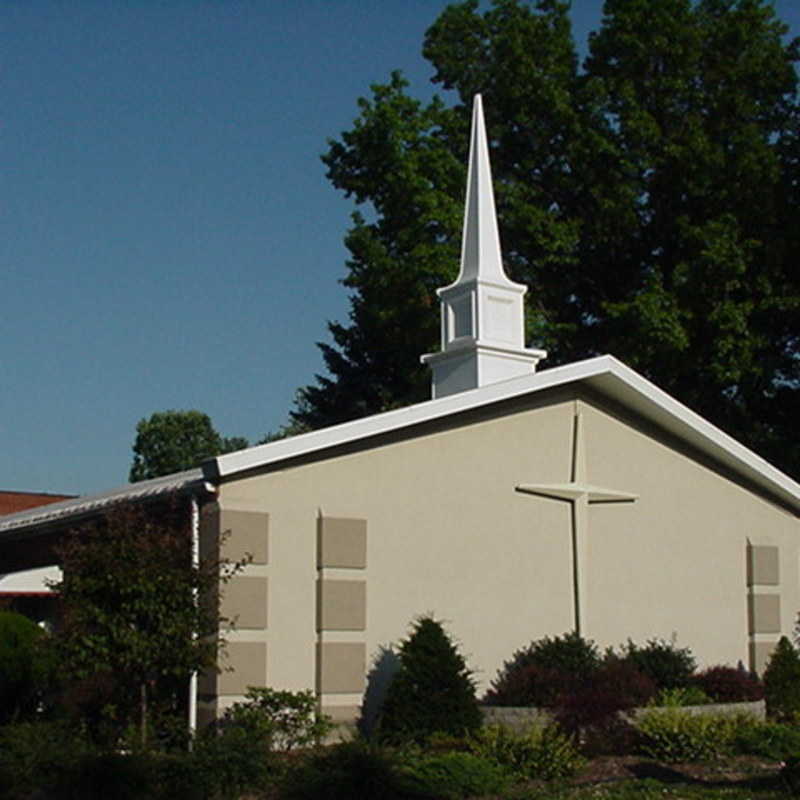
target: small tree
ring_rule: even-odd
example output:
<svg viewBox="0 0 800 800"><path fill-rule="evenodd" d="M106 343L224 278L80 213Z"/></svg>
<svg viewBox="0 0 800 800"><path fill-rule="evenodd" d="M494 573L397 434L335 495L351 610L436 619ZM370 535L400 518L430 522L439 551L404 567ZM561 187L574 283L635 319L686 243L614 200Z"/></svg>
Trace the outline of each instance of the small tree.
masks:
<svg viewBox="0 0 800 800"><path fill-rule="evenodd" d="M782 636L772 654L763 675L764 689L767 711L770 716L790 720L800 713L800 656L787 637Z"/></svg>
<svg viewBox="0 0 800 800"><path fill-rule="evenodd" d="M414 622L411 634L400 646L400 666L388 689L379 723L379 733L384 739L400 741L422 741L437 731L459 736L477 729L483 720L475 696L475 683L464 659L445 631L441 623L430 616L423 616Z"/></svg>
<svg viewBox="0 0 800 800"><path fill-rule="evenodd" d="M59 549L64 579L54 586L62 598L65 622L56 639L64 677L78 694L100 695L105 719L115 719L117 735L137 722L143 747L149 739L148 724L154 709L171 718L184 710L189 677L193 672L214 667L221 642L220 630L224 621L219 614L219 588L241 565L205 559L198 567L192 564L188 503L176 501L156 506L130 504L114 508L99 519L73 531Z"/></svg>

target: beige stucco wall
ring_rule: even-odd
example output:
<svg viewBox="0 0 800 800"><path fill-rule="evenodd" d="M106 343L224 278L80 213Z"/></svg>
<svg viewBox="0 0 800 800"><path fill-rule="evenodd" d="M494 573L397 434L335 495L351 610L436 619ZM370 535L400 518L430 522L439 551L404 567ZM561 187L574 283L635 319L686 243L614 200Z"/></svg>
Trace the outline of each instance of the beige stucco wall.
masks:
<svg viewBox="0 0 800 800"><path fill-rule="evenodd" d="M781 582L774 590L781 594L781 633L791 635L800 605L798 586L798 547L800 520L681 451L677 444L665 440L654 431L629 424L622 414L587 403L581 403L587 430L587 470L591 481L639 494L634 510L626 505L590 506L588 623L590 633L605 644L630 637L639 642L649 637L677 638L678 644L689 645L702 663L748 663L747 542L778 545Z"/></svg>
<svg viewBox="0 0 800 800"><path fill-rule="evenodd" d="M705 663L733 663L748 660L746 546L748 537L780 546L783 629L790 632L799 603L798 588L797 519L691 459L674 447L592 401L561 396L536 399L537 406L396 442L225 483L220 488L220 507L269 513L269 566L248 568L269 579L268 623L264 631L235 631L230 641L264 641L267 645L267 683L278 688L302 689L315 687L317 643L366 643L367 662L406 634L411 618L428 611L445 620L484 689L513 651L540 636L561 634L573 626L570 504L515 492L518 483L569 481L574 414L583 414L589 483L639 494L635 503L590 506L585 632L603 646L674 635ZM366 569L319 572L317 561L317 517L367 519ZM317 627L317 579L366 580L366 632L318 632ZM341 695L341 705L359 702L357 694Z"/></svg>

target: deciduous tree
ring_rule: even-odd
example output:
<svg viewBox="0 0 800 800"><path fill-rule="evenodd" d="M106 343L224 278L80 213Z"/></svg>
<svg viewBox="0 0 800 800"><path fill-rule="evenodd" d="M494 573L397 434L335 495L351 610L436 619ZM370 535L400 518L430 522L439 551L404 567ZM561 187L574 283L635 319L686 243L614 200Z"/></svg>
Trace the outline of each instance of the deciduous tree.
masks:
<svg viewBox="0 0 800 800"><path fill-rule="evenodd" d="M531 343L549 349L547 367L609 351L702 414L796 475L800 469L800 456L791 425L800 390L800 283L797 217L800 155L796 66L798 48L765 0L607 0L600 29L590 36L588 58L579 66L566 1L496 0L484 11L473 0L449 6L427 31L423 52L433 67L433 80L456 99L450 107L437 97L427 105L410 97L399 73L359 102L359 116L323 156L330 180L359 206L345 241L351 254L344 283L351 293L350 321L329 325L333 343L320 344L328 373L301 391L291 419L316 428L426 398L429 382L418 355L438 348L438 301L434 291L454 278L458 266L469 110L473 93L484 92L503 251L510 278L529 284L527 332Z"/></svg>
<svg viewBox="0 0 800 800"><path fill-rule="evenodd" d="M134 456L129 476L132 483L190 469L196 467L205 459L248 447L248 440L242 437L223 437L215 430L209 415L196 410L170 410L154 413L147 419L141 419L136 428L137 433L133 448Z"/></svg>
<svg viewBox="0 0 800 800"><path fill-rule="evenodd" d="M106 688L102 717L118 733L136 723L143 743L149 738L149 721L154 711L168 720L183 710L191 673L214 667L225 621L219 614L219 588L241 565L207 559L193 565L189 502L176 500L155 505L129 504L113 508L96 520L80 526L67 537L59 551L64 578L53 588L59 593L63 609L63 624L55 637L63 676L68 684Z"/></svg>

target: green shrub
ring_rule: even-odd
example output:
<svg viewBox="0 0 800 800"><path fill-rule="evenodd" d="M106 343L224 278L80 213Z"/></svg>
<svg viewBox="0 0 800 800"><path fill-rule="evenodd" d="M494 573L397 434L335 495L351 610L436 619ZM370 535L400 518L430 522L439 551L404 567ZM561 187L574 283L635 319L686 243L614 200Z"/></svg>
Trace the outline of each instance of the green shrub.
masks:
<svg viewBox="0 0 800 800"><path fill-rule="evenodd" d="M241 794L262 789L272 783L278 773L278 768L265 740L254 735L245 727L230 725L224 727L210 726L196 738L191 760L200 781L207 789L207 796L218 798L238 798Z"/></svg>
<svg viewBox="0 0 800 800"><path fill-rule="evenodd" d="M639 671L648 676L659 690L687 687L696 666L696 662L689 648L679 648L672 642L652 638L642 647L629 640L622 650L623 658L633 664Z"/></svg>
<svg viewBox="0 0 800 800"><path fill-rule="evenodd" d="M233 704L219 721L205 730L197 737L192 755L192 763L209 796L235 798L243 793L264 789L279 779L285 764L276 754L285 753L317 743L329 733L332 727L329 719L318 713L316 697L309 691L279 691L268 688L249 687L246 693L246 701Z"/></svg>
<svg viewBox="0 0 800 800"><path fill-rule="evenodd" d="M190 752L183 753L155 754L152 770L153 778L153 788L152 792L153 800L198 800L212 797L211 788L207 782L202 771L198 770L194 754Z"/></svg>
<svg viewBox="0 0 800 800"><path fill-rule="evenodd" d="M503 664L483 701L493 706L534 706L547 707L553 704L556 698L580 684L592 675L600 667L600 655L594 642L582 638L580 634L573 632L552 638L548 636L531 642L528 646L515 652L510 660Z"/></svg>
<svg viewBox="0 0 800 800"><path fill-rule="evenodd" d="M389 751L375 743L357 740L311 751L284 778L282 796L290 800L383 800L408 800L410 795L407 784L408 779L401 770L397 758Z"/></svg>
<svg viewBox="0 0 800 800"><path fill-rule="evenodd" d="M154 756L148 753L123 754L119 753L102 753L89 755L80 760L65 782L66 786L58 793L63 797L67 786L68 796L75 798L109 798L116 800L138 800L145 797L151 797L156 794L155 787L157 776Z"/></svg>
<svg viewBox="0 0 800 800"><path fill-rule="evenodd" d="M510 783L510 774L496 762L471 753L459 752L448 752L425 756L412 762L407 768L409 778L408 789L411 795L416 797L452 800L473 796L493 795L504 791Z"/></svg>
<svg viewBox="0 0 800 800"><path fill-rule="evenodd" d="M533 726L521 734L516 734L504 726L492 725L482 728L469 739L470 747L474 753L497 763L520 777L546 780L569 776L575 773L584 763L572 739L563 734L556 725Z"/></svg>
<svg viewBox="0 0 800 800"><path fill-rule="evenodd" d="M26 798L37 792L45 793L65 782L66 777L72 774L82 760L91 752L80 731L63 722L38 721L10 724L0 728L0 795L4 800L14 798Z"/></svg>
<svg viewBox="0 0 800 800"><path fill-rule="evenodd" d="M752 726L754 718L750 715L695 714L676 708L647 710L637 721L637 726L643 735L642 748L647 755L662 761L670 762L703 761L731 751L738 731L744 726Z"/></svg>
<svg viewBox="0 0 800 800"><path fill-rule="evenodd" d="M763 676L767 713L776 719L791 721L800 713L800 655L785 635L779 641L768 663Z"/></svg>
<svg viewBox="0 0 800 800"><path fill-rule="evenodd" d="M600 668L601 660L595 642L583 639L576 631L557 637L546 637L532 642L529 646L514 653L510 661L505 662L486 695L485 702L490 705L507 706L529 706L550 707L563 695L583 684Z"/></svg>
<svg viewBox="0 0 800 800"><path fill-rule="evenodd" d="M168 754L148 751L130 753L110 752L86 754L60 775L52 794L60 800L85 800L89 798L112 798L116 800L198 800L202 798L219 797L213 786L205 783L201 774L197 772L192 755L188 753Z"/></svg>
<svg viewBox="0 0 800 800"><path fill-rule="evenodd" d="M697 686L691 685L686 687L679 687L668 689L661 689L649 703L654 706L675 708L699 705L705 705L712 702L711 698L701 689Z"/></svg>
<svg viewBox="0 0 800 800"><path fill-rule="evenodd" d="M281 691L263 687L249 687L246 693L246 701L233 704L226 712L220 723L222 728L233 726L243 728L252 736L262 741L267 749L274 752L285 752L319 743L333 728L329 718L319 713L317 700L313 691Z"/></svg>
<svg viewBox="0 0 800 800"><path fill-rule="evenodd" d="M49 681L50 669L43 642L45 635L43 630L27 617L11 611L0 611L0 724L32 717L41 703Z"/></svg>
<svg viewBox="0 0 800 800"><path fill-rule="evenodd" d="M579 633L573 631L558 637L545 637L535 641L525 650L516 652L512 663L532 663L540 667L564 671L572 674L581 679L591 675L600 665L601 659L594 641L584 639Z"/></svg>
<svg viewBox="0 0 800 800"><path fill-rule="evenodd" d="M430 617L422 617L415 622L411 634L401 645L399 655L400 665L387 691L379 721L378 732L382 739L395 742L410 741L422 742L432 734L438 732L460 735L478 728L483 720L475 696L475 687L470 670L439 622Z"/></svg>
<svg viewBox="0 0 800 800"><path fill-rule="evenodd" d="M776 761L785 761L796 754L800 753L800 728L790 725L767 721L757 721L749 726L741 725L735 733L733 744L735 750L740 753L764 757Z"/></svg>

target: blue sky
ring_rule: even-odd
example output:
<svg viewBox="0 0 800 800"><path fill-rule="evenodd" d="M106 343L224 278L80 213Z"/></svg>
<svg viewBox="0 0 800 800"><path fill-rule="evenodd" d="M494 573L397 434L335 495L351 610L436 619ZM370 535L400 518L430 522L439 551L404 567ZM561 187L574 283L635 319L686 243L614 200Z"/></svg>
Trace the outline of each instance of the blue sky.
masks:
<svg viewBox="0 0 800 800"><path fill-rule="evenodd" d="M398 67L404 71L415 94L428 96L430 69L419 53L424 31L447 3L439 0L278 0L244 1L132 0L50 2L5 0L0 11L3 46L0 205L0 489L86 493L125 483L137 421L157 410L197 408L208 413L221 433L257 439L284 423L296 389L311 382L323 363L314 342L327 339L326 321L347 318L343 237L353 205L327 184L319 154L357 116L356 99ZM580 43L600 19L601 0L574 0L575 37ZM800 9L794 0L776 2L779 15L800 33Z"/></svg>

